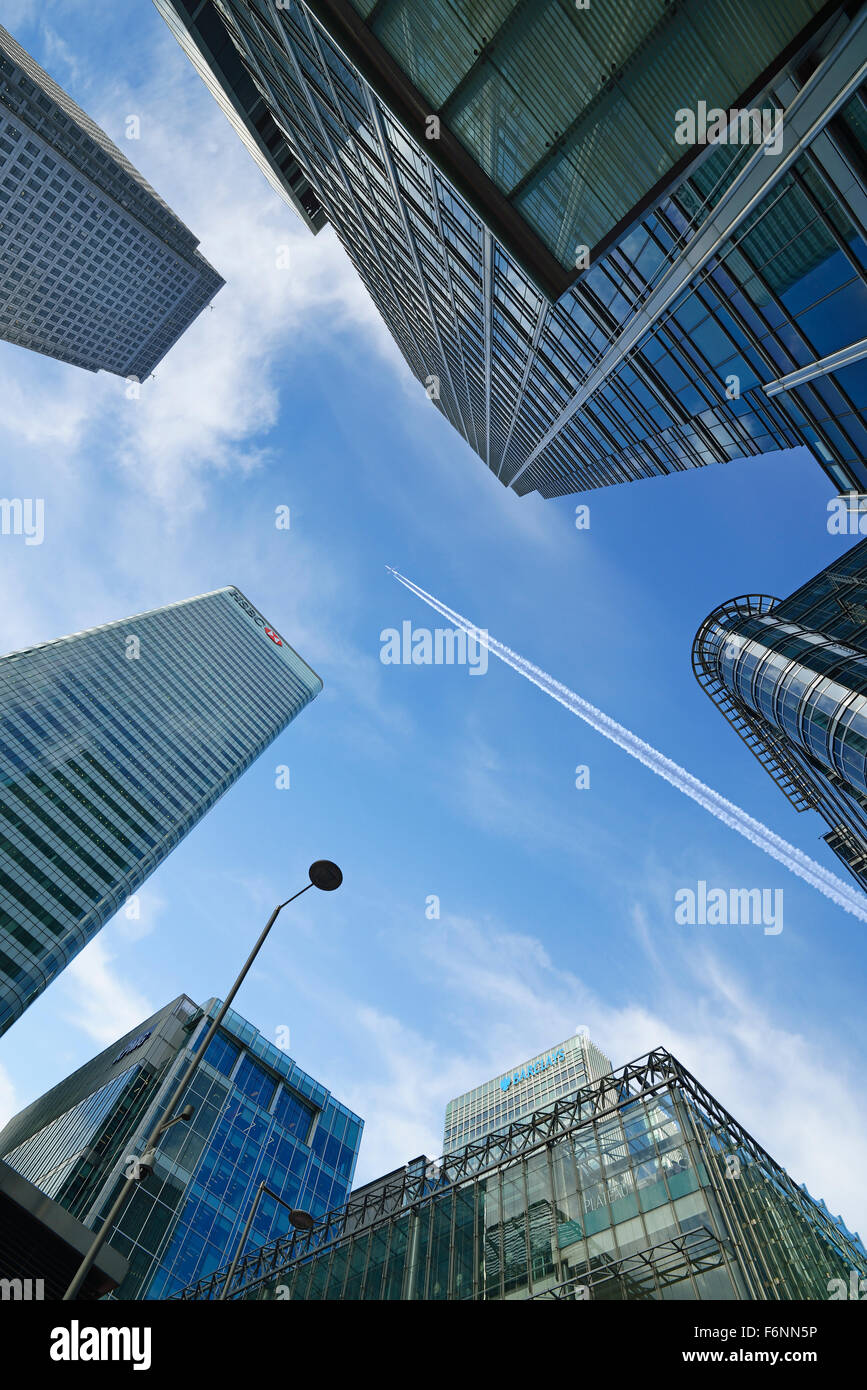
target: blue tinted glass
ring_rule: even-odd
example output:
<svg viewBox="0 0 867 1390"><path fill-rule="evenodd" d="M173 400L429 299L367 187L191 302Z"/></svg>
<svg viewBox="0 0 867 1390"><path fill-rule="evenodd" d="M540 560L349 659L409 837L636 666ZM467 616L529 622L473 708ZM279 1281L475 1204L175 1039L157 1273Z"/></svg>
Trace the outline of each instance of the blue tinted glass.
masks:
<svg viewBox="0 0 867 1390"><path fill-rule="evenodd" d="M241 1051L219 1032L211 1041L204 1055L204 1059L211 1065L225 1075L229 1075Z"/></svg>
<svg viewBox="0 0 867 1390"><path fill-rule="evenodd" d="M299 1147L294 1154L289 1165L289 1171L296 1176L302 1175L308 1163L308 1154Z"/></svg>
<svg viewBox="0 0 867 1390"><path fill-rule="evenodd" d="M336 1171L340 1177L348 1179L351 1172L354 1155L353 1151L344 1144L341 1144L338 1158L335 1167Z"/></svg>
<svg viewBox="0 0 867 1390"><path fill-rule="evenodd" d="M352 1120L349 1123L345 1137L345 1143L353 1151L357 1150L359 1142L360 1126L357 1121Z"/></svg>
<svg viewBox="0 0 867 1390"><path fill-rule="evenodd" d="M263 1108L267 1109L273 1097L276 1087L275 1081L256 1064L249 1056L245 1055L239 1067L235 1079L235 1083L244 1094Z"/></svg>
<svg viewBox="0 0 867 1390"><path fill-rule="evenodd" d="M275 1118L284 1130L306 1142L314 1116L314 1111L286 1088L281 1088L273 1113Z"/></svg>

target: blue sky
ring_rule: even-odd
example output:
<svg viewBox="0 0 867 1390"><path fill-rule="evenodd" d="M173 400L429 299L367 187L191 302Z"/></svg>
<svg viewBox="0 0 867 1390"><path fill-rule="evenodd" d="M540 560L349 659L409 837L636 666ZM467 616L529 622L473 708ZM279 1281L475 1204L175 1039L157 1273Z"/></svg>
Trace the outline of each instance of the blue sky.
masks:
<svg viewBox="0 0 867 1390"><path fill-rule="evenodd" d="M714 605L744 591L785 595L854 542L826 531L830 482L803 450L590 493L590 530L574 528L575 500L520 499L503 488L435 410L407 371L331 230L312 239L259 173L151 6L132 0L113 6L11 0L3 23L111 136L195 233L227 285L131 402L118 378L86 374L0 342L0 495L45 498L45 543L0 537L0 650L12 650L235 582L324 677L325 690L147 882L140 921L115 920L37 1001L0 1044L0 1122L180 991L200 1000L225 991L272 906L300 886L313 858L335 858L346 874L339 894L307 896L285 913L235 1006L270 1038L288 1024L292 1055L367 1120L357 1177L364 1181L421 1152L439 1154L445 1100L559 1041L583 1024L616 1064L667 1045L796 1178L867 1233L867 1126L858 1100L866 1059L861 1027L865 929L498 663L478 678L459 667L382 665L381 630L439 621L385 571L391 565L551 673L833 870L818 816L797 815L696 685L689 660L694 630ZM713 886L784 889L784 930L677 925L674 893L703 879ZM141 139L124 140L127 115L140 116ZM575 789L576 765L590 766L590 788ZM290 530L274 527L277 507L291 507ZM277 789L277 766L289 765L291 788ZM439 921L424 914L432 894L440 897Z"/></svg>

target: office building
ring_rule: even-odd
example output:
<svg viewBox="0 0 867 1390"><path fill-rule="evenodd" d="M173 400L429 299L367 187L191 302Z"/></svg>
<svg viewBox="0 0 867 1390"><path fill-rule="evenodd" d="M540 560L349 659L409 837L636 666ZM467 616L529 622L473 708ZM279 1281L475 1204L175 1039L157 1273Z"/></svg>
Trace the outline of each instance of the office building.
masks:
<svg viewBox="0 0 867 1390"><path fill-rule="evenodd" d="M262 126L255 153L278 183L296 165L303 175L307 217L330 222L425 393L505 486L550 498L806 443L838 489L867 486L865 291L867 204L863 171L865 10L821 0L768 0L764 3L645 0L636 7L505 0L473 6L430 0L154 0L158 8L245 135Z"/></svg>
<svg viewBox="0 0 867 1390"><path fill-rule="evenodd" d="M6 1163L0 1161L0 1301L26 1301L61 1300L93 1239L93 1233ZM108 1247L103 1247L82 1286L80 1297L85 1300L100 1298L116 1289L128 1272L128 1262Z"/></svg>
<svg viewBox="0 0 867 1390"><path fill-rule="evenodd" d="M0 658L0 1031L1 1034L122 906L206 812L319 692L323 683L236 587L229 587Z"/></svg>
<svg viewBox="0 0 867 1390"><path fill-rule="evenodd" d="M798 811L817 810L829 828L823 838L863 889L867 890L867 543L865 539L783 601L767 595L745 595L724 603L704 620L693 645L693 666L699 684Z"/></svg>
<svg viewBox="0 0 867 1390"><path fill-rule="evenodd" d="M0 26L0 338L91 371L102 370L143 381L225 282L197 250L198 241L105 134Z"/></svg>
<svg viewBox="0 0 867 1390"><path fill-rule="evenodd" d="M160 1299L232 1260L260 1183L266 1183L248 1239L255 1246L289 1230L289 1208L300 1208L321 1219L331 1206L344 1202L351 1185L364 1122L238 1014L229 1010L178 1106L193 1105L192 1121L173 1126L160 1140L154 1173L134 1189L108 1239L109 1248L129 1262L129 1272L115 1293L121 1299ZM0 1151L6 1163L89 1228L97 1228L117 1194L131 1156L141 1154L147 1137L221 1004L214 998L201 1007L181 995L23 1110L0 1133Z"/></svg>
<svg viewBox="0 0 867 1390"><path fill-rule="evenodd" d="M495 1132L569 1094L612 1070L612 1064L584 1033L577 1033L562 1043L448 1102L445 1119L443 1150L447 1154L491 1133Z"/></svg>
<svg viewBox="0 0 867 1390"><path fill-rule="evenodd" d="M417 1166L347 1202L308 1233L292 1232L248 1253L236 1270L229 1296L242 1299L307 1300L745 1300L828 1299L866 1275L863 1247L844 1232L668 1051L656 1050L511 1125L508 1131L487 1135L420 1171ZM182 1290L180 1299L214 1299L225 1284L225 1269Z"/></svg>

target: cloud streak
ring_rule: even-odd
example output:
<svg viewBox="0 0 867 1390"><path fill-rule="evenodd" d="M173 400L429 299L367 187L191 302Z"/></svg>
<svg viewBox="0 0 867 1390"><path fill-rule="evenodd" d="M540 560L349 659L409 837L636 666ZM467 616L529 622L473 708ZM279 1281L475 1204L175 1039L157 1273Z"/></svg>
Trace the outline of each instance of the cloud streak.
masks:
<svg viewBox="0 0 867 1390"><path fill-rule="evenodd" d="M386 566L398 581L437 612L471 636L498 658L555 700L711 814L859 920L867 922L867 898L771 830L564 685L425 591L392 568Z"/></svg>

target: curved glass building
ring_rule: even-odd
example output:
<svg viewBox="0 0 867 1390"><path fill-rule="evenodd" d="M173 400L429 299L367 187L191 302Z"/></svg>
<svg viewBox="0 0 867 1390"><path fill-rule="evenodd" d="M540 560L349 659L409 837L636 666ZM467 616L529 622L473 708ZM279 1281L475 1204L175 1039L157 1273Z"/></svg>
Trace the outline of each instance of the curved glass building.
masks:
<svg viewBox="0 0 867 1390"><path fill-rule="evenodd" d="M702 623L693 645L693 665L699 683L799 810L817 809L830 825L826 840L863 887L867 888L867 541L863 541L784 601L763 595L742 596L718 607Z"/></svg>

